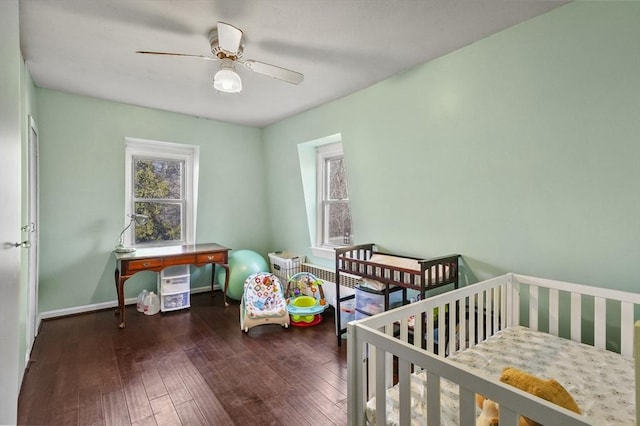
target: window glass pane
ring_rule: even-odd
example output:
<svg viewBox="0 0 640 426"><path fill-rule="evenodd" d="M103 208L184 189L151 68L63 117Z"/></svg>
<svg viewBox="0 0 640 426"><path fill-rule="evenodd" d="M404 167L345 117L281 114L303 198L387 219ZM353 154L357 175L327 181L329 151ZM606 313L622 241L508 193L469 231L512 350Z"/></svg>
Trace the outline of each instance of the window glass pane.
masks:
<svg viewBox="0 0 640 426"><path fill-rule="evenodd" d="M135 243L163 242L178 241L182 241L182 230L181 226L182 212L182 205L177 203L139 202L135 202L135 212L149 217L148 221L142 225L135 223Z"/></svg>
<svg viewBox="0 0 640 426"><path fill-rule="evenodd" d="M182 184L183 162L179 161L155 159L146 159L134 158L134 197L140 199L182 199Z"/></svg>
<svg viewBox="0 0 640 426"><path fill-rule="evenodd" d="M328 217L327 224L328 228L327 232L328 236L327 244L336 245L351 244L351 217L349 204L345 202L346 203L332 203L328 205Z"/></svg>
<svg viewBox="0 0 640 426"><path fill-rule="evenodd" d="M328 171L328 195L329 199L348 199L347 183L343 157L328 159L326 163Z"/></svg>

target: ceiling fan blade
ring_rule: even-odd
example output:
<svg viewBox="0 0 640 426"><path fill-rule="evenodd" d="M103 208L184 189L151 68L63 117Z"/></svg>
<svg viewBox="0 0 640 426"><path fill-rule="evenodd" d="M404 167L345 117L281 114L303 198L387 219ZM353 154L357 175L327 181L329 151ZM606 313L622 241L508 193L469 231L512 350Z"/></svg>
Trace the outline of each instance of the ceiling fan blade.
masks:
<svg viewBox="0 0 640 426"><path fill-rule="evenodd" d="M304 78L303 74L280 67L253 60L249 60L245 61L237 61L245 66L248 70L297 85L301 83Z"/></svg>
<svg viewBox="0 0 640 426"><path fill-rule="evenodd" d="M136 51L136 53L143 54L173 56L190 57L208 60L215 61L218 59L213 57L208 56L178 53L165 52L149 51Z"/></svg>
<svg viewBox="0 0 640 426"><path fill-rule="evenodd" d="M217 22L218 38L218 44L219 48L229 54L233 55L237 54L240 47L241 40L243 34L241 30L229 24L222 22Z"/></svg>

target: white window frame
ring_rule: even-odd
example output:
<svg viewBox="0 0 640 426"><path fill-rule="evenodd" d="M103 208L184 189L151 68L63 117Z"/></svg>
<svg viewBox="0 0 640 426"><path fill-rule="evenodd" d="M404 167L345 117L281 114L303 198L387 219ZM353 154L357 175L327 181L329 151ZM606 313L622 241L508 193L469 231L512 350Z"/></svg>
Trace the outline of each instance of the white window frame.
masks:
<svg viewBox="0 0 640 426"><path fill-rule="evenodd" d="M143 157L155 159L162 159L180 161L184 161L184 169L183 173L185 196L185 206L182 219L183 235L184 239L180 241L171 241L164 244L158 242L142 244L135 244L134 226L130 228L124 235L124 245L129 246L149 246L195 244L195 238L197 215L197 201L199 174L199 146L133 138L125 138L125 199L124 208L125 226L129 223L130 219L128 215L134 212L133 187L134 176L133 171L133 157Z"/></svg>
<svg viewBox="0 0 640 426"><path fill-rule="evenodd" d="M327 242L328 227L328 218L327 211L332 201L327 199L329 178L326 167L327 161L336 158L344 157L343 147L341 142L337 142L318 146L316 149L316 202L317 209L316 218L316 248L319 252L324 251L328 251L333 255L333 249L344 245L331 244ZM349 198L340 201L349 203Z"/></svg>

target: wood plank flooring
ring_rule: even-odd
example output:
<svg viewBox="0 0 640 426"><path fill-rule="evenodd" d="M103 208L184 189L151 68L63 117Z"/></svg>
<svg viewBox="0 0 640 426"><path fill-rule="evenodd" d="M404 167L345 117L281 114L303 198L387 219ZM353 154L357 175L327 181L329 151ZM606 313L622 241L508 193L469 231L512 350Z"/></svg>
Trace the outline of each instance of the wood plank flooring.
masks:
<svg viewBox="0 0 640 426"><path fill-rule="evenodd" d="M232 301L229 307L223 307L221 294L217 292L213 298L207 293L192 295L192 309L149 316L136 312L134 305L127 308L127 327L120 331L113 310L44 321L35 343L19 397L18 420L21 425L293 425L346 425L346 345L336 346L332 311L325 313L324 322L312 327L292 327L285 329L278 325L265 325L252 328L248 334L241 332L239 324L239 303Z"/></svg>

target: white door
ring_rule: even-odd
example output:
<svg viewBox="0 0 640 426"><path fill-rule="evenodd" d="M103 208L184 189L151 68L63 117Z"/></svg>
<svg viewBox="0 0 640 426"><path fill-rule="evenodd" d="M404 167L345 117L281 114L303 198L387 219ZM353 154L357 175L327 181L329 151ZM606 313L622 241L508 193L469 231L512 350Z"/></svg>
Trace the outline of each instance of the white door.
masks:
<svg viewBox="0 0 640 426"><path fill-rule="evenodd" d="M0 40L0 116L0 424L17 424L17 402L20 376L19 367L19 332L20 258L22 248L16 247L15 243L21 241L20 221L21 211L21 176L20 87L21 59L19 39L19 9L17 0L0 0L0 26L2 33Z"/></svg>
<svg viewBox="0 0 640 426"><path fill-rule="evenodd" d="M27 347L25 363L28 361L34 340L37 335L38 325L38 267L38 253L39 195L39 161L38 132L33 117L29 117L28 154L28 223L22 227L23 237L31 243L28 249L27 260L28 264L27 271L27 324L26 337Z"/></svg>

